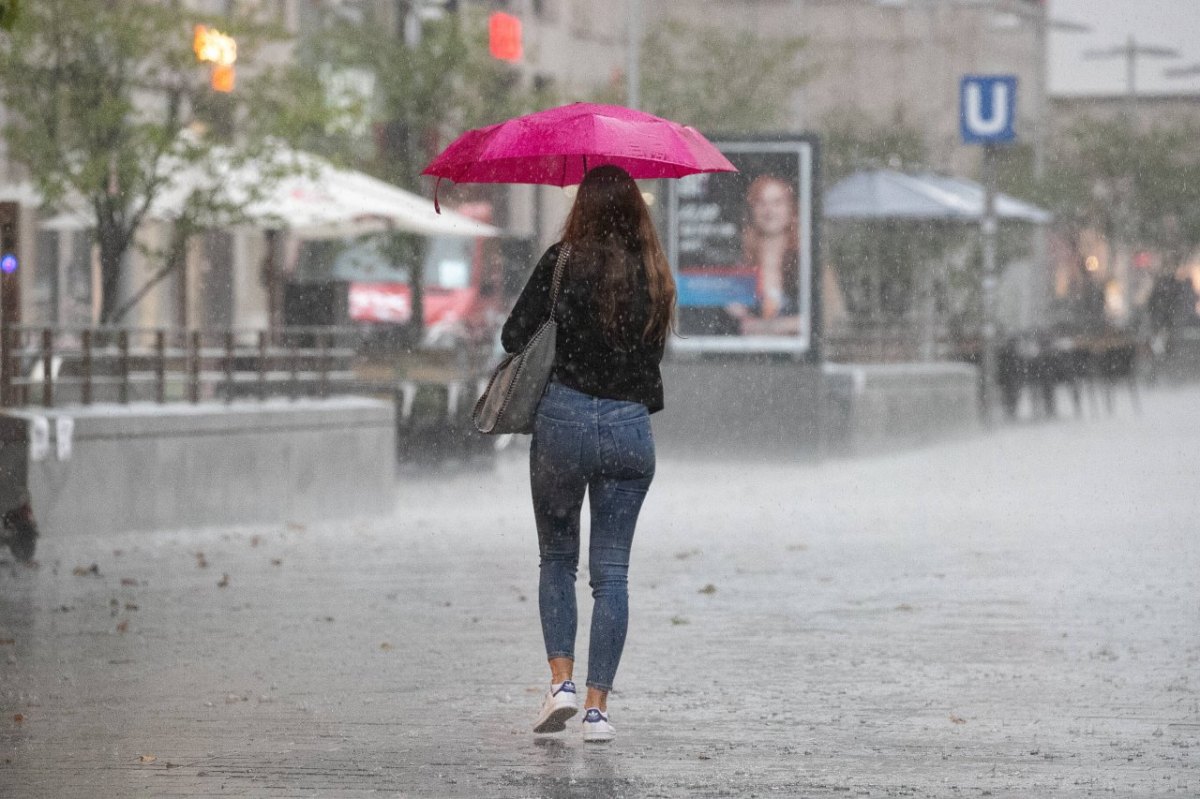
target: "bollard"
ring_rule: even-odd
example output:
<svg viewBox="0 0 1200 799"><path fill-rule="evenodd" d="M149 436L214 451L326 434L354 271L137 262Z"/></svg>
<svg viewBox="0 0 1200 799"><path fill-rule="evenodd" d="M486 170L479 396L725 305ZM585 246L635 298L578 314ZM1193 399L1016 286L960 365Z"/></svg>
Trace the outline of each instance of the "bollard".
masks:
<svg viewBox="0 0 1200 799"><path fill-rule="evenodd" d="M53 407L53 329L45 328L42 333L43 394L43 406L48 408Z"/></svg>
<svg viewBox="0 0 1200 799"><path fill-rule="evenodd" d="M155 396L157 404L165 404L165 331L161 329L155 330Z"/></svg>

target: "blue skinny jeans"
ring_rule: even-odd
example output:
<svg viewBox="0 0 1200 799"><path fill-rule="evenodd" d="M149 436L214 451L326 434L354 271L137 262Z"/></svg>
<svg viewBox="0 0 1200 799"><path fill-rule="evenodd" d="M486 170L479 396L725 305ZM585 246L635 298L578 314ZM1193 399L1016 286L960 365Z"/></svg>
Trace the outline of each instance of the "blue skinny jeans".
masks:
<svg viewBox="0 0 1200 799"><path fill-rule="evenodd" d="M551 381L540 404L532 440L530 464L532 494L540 549L539 607L547 658L574 658L577 615L575 585L580 549L580 517L585 491L589 495L591 524L588 563L594 604L590 632L587 686L610 691L624 646L628 623L628 571L631 547L638 516L655 471L655 452L648 409L640 403L598 398Z"/></svg>

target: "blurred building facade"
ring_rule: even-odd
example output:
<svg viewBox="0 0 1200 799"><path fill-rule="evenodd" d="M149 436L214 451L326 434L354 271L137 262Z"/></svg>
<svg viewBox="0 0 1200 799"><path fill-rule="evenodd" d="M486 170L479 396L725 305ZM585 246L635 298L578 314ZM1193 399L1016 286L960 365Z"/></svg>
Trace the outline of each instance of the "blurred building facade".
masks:
<svg viewBox="0 0 1200 799"><path fill-rule="evenodd" d="M400 37L411 35L422 18L467 10L508 12L523 21L524 57L517 67L525 82L554 86L561 100L589 99L605 88L624 87L629 62L631 14L636 12L643 32L669 19L727 30L744 30L763 38L807 37L808 43L798 58L811 77L792 89L782 127L796 131L818 130L836 116L852 113L879 125L900 123L921 131L930 154L929 168L970 176L977 170L978 150L958 144L958 81L963 74L995 72L1016 73L1020 82L1017 129L1024 141L1045 131L1041 39L1044 12L1038 4L1022 0L642 0L374 0L185 0L183 5L199 13L222 14L252 2L266 16L299 37L319 34L325 14L366 18L368 11ZM188 287L172 289L169 280L142 303L130 324L156 324L186 317L190 324L265 324L264 295L257 282L264 250L254 231L228 231L204 237L194 247ZM96 292L95 265L84 231L35 232L33 214L24 217L26 263L23 317L28 321L82 322L94 314ZM554 238L568 201L560 190L515 187L505 216L514 232L537 236L543 245ZM0 153L0 185L16 192L24 175ZM128 281L135 285L152 267L136 258ZM166 234L148 228L145 243L153 245ZM191 308L178 309L177 296L186 296ZM272 57L288 59L291 51L282 47Z"/></svg>
<svg viewBox="0 0 1200 799"><path fill-rule="evenodd" d="M1152 291L1164 280L1175 278L1187 281L1200 293L1200 251L1193 252L1182 265L1164 264L1162 254L1151 249L1138 249L1116 236L1111 241L1101 231L1089 230L1081 232L1077 248L1071 250L1064 241L1057 242L1057 257L1053 260L1055 298L1063 298L1083 290L1103 292L1108 318L1128 323L1140 307L1148 312ZM1178 94L1120 94L1053 96L1049 99L1051 132L1061 138L1085 125L1132 119L1137 130L1144 133L1156 128L1173 128L1184 125L1200 130L1200 94L1182 92ZM1095 192L1112 192L1112 188L1097 184ZM1116 202L1115 207L1128 215L1132 210Z"/></svg>
<svg viewBox="0 0 1200 799"><path fill-rule="evenodd" d="M512 0L502 3L477 0L459 4L507 8L524 19L526 35L525 73L554 80L564 99L584 99L605 85L624 84L628 61L630 9L640 5L643 31L672 19L693 26L749 31L761 39L807 37L808 43L799 57L811 78L793 89L787 114L789 131L817 130L837 115L853 112L881 125L902 121L925 132L936 168L959 172L973 171L978 151L959 144L958 79L966 74L1000 72L1017 75L1019 81L1018 132L1027 141L1037 132L1037 115L1043 107L1038 31L1043 12L1040 6L1019 0L964 3L951 0L643 0L599 4L585 0Z"/></svg>

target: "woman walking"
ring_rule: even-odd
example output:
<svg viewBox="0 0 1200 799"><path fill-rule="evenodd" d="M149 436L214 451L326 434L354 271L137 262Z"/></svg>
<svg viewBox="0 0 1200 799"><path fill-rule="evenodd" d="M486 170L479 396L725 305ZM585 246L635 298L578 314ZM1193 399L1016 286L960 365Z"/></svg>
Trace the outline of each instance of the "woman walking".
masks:
<svg viewBox="0 0 1200 799"><path fill-rule="evenodd" d="M533 729L535 733L560 732L579 709L573 674L577 614L575 584L580 548L580 518L584 495L588 494L591 525L588 562L593 601L582 737L589 742L611 741L616 732L608 717L607 701L624 647L628 617L627 578L631 546L639 511L655 472L655 454L649 415L663 409L663 388L659 366L673 319L675 285L641 193L629 174L616 166L601 166L588 172L580 185L560 243L553 245L538 263L502 331L502 344L509 353L521 349L549 315L552 277L561 246L570 246L557 305L558 327L554 370L538 409L530 455L531 488L540 551L539 610L552 681Z"/></svg>

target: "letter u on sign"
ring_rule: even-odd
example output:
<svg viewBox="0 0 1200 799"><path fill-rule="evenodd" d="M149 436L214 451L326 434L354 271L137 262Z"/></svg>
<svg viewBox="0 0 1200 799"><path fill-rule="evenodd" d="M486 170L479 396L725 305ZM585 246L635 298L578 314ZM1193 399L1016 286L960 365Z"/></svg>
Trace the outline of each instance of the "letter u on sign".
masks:
<svg viewBox="0 0 1200 799"><path fill-rule="evenodd" d="M1009 74L988 76L964 76L960 88L960 127L963 143L968 144L993 144L1008 143L1015 140L1016 97L1017 79Z"/></svg>

